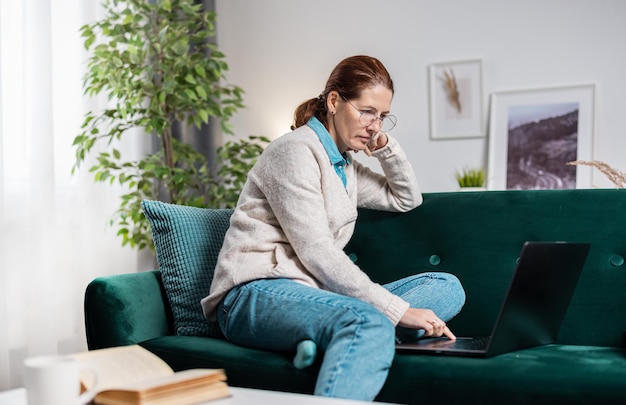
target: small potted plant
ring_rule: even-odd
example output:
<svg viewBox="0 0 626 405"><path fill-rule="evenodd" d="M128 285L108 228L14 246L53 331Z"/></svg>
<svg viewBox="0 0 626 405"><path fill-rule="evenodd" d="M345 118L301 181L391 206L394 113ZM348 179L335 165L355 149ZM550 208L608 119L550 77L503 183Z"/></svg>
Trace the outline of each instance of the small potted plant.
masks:
<svg viewBox="0 0 626 405"><path fill-rule="evenodd" d="M484 169L480 168L466 168L456 172L455 177L458 183L460 191L471 191L484 190L485 174Z"/></svg>

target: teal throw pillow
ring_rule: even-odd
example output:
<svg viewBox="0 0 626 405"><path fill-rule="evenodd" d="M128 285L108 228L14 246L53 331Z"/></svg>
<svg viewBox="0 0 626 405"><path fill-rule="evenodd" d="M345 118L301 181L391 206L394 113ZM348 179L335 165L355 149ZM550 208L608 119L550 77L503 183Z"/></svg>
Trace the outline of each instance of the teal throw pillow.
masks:
<svg viewBox="0 0 626 405"><path fill-rule="evenodd" d="M159 268L161 273L165 292L172 310L175 331L176 335L221 337L221 334L216 324L206 319L203 314L200 301L208 294L213 277L218 255L223 243L224 236L229 226L230 217L232 213L232 209L210 209L170 204L158 201L143 200L142 207L151 227Z"/></svg>

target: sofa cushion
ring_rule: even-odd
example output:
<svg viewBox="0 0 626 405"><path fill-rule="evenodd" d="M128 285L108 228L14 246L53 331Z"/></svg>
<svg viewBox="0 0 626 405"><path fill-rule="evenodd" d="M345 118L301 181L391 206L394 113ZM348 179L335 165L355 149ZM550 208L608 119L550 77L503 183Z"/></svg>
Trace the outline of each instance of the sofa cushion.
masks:
<svg viewBox="0 0 626 405"><path fill-rule="evenodd" d="M386 382L376 401L409 404L437 403L450 404L466 404L470 403L491 404L505 403L516 404L590 403L613 404L626 403L624 384L626 380L626 350L617 348L567 345L545 345L484 359L453 356L438 356L403 354L396 354ZM291 365L291 353L276 353L237 346L224 340L176 336L164 336L139 343L163 359L175 370L190 368L224 368L230 385L273 390L312 393L320 363L306 369L297 370Z"/></svg>
<svg viewBox="0 0 626 405"><path fill-rule="evenodd" d="M225 370L229 386L240 386L258 389L294 392L312 394L315 386L321 358L313 366L300 370L295 369L292 363L293 353L289 352L274 352L238 346L224 339L215 339L190 336L163 336L138 343L143 347L157 355L177 371L192 368L220 368Z"/></svg>
<svg viewBox="0 0 626 405"><path fill-rule="evenodd" d="M574 190L516 190L460 193L425 193L422 206L407 213L395 213L360 209L354 235L345 250L374 281L382 284L424 271L441 271L451 273L458 277L466 291L467 301L460 314L449 322L450 329L457 335L486 335L491 332L515 268L520 249L525 241L546 241L565 240L591 243L592 247L556 342L566 344L623 347L624 331L626 324L626 264L619 259L626 257L626 240L623 236L626 223L626 216L621 214L626 200L626 189L578 189Z"/></svg>
<svg viewBox="0 0 626 405"><path fill-rule="evenodd" d="M232 212L232 209L210 209L170 204L158 201L143 200L142 207L151 227L158 264L161 272L164 288L173 313L174 330L177 335L217 337L221 335L216 325L205 318L199 301L208 294L212 280L217 259Z"/></svg>

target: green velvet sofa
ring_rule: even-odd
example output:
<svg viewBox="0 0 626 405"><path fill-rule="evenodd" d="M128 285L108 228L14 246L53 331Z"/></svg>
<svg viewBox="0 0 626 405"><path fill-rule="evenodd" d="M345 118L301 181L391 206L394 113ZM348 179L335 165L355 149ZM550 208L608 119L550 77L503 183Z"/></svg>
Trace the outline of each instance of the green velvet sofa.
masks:
<svg viewBox="0 0 626 405"><path fill-rule="evenodd" d="M437 403L626 403L626 190L608 189L584 190L493 191L425 194L423 206L403 214L360 210L355 235L344 251L374 280L381 283L423 271L445 271L457 275L466 289L467 299L464 309L449 325L457 335L489 334L508 285L522 244L526 241L566 240L592 243L591 250L556 343L484 359L397 354L388 379L377 401L412 404ZM157 249L160 270L96 278L86 289L85 316L88 347L93 349L122 345L139 344L160 356L175 369L202 367L224 368L232 386L310 393L314 386L318 365L298 371L291 365L292 353L274 353L235 346L220 337L212 324L209 330L190 331L180 327L181 311L171 309L183 302L200 312L197 295L180 299L180 293L202 286L198 294L205 294L211 280L198 280L186 276L171 283L172 255L187 256L186 261L202 255L209 262L196 264L210 274L229 215L227 210L218 211L218 217L211 210L191 209L204 216L198 221L188 218L181 224L160 224L151 218ZM177 250L189 234L205 233L216 234L213 241L196 241L198 250ZM181 240L172 239L173 234L183 235ZM167 212L159 219L169 221ZM189 229L203 221L199 229Z"/></svg>

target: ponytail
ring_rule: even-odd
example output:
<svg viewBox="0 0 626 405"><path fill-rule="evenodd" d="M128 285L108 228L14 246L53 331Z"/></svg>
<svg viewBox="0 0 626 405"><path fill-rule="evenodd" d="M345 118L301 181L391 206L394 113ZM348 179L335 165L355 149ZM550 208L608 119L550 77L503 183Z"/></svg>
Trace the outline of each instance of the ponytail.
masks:
<svg viewBox="0 0 626 405"><path fill-rule="evenodd" d="M297 107L294 113L294 124L290 127L293 130L306 124L310 118L315 117L323 123L326 127L326 99L321 93L318 97L310 99L304 102Z"/></svg>

